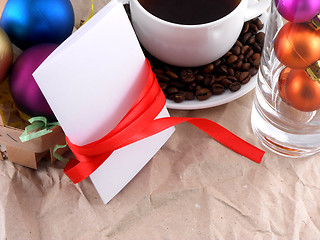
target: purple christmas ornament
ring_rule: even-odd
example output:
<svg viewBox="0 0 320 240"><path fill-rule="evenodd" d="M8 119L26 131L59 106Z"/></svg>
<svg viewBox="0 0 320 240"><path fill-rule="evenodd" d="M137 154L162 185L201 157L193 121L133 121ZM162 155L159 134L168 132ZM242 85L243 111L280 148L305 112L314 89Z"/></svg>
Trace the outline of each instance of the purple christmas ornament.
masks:
<svg viewBox="0 0 320 240"><path fill-rule="evenodd" d="M320 12L320 0L275 0L275 4L277 7L278 11L281 15L282 17L291 22L300 23L309 21L314 17Z"/></svg>
<svg viewBox="0 0 320 240"><path fill-rule="evenodd" d="M53 51L58 45L56 44L39 44L28 49L21 54L16 61L13 67L11 75L9 80L10 90L13 98L17 106L24 112L31 116L44 116L51 120L54 119L54 115L51 109L41 91L32 75L32 74L38 67Z"/></svg>

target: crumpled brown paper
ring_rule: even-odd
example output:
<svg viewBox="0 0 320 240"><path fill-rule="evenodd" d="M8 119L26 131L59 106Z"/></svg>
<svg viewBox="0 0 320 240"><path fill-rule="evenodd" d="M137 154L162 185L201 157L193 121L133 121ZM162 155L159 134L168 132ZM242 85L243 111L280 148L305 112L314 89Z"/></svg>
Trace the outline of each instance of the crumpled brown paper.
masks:
<svg viewBox="0 0 320 240"><path fill-rule="evenodd" d="M52 164L45 161L41 162L37 171L17 165L7 161L0 161L0 239L15 240L25 239L40 240L73 240L128 239L132 240L183 239L221 239L276 240L318 239L320 235L320 154L297 161L276 155L262 146L252 132L250 122L250 116L254 93L252 92L230 103L213 108L193 111L170 110L171 116L202 117L215 121L249 142L265 150L266 153L261 164L257 164L241 156L215 141L198 129L187 123L178 125L174 134L156 155L118 195L106 205L104 205L89 178L75 185L63 173L63 164L59 162ZM91 0L74 1L77 19L82 19L89 15ZM103 6L102 1L94 0Z"/></svg>
<svg viewBox="0 0 320 240"><path fill-rule="evenodd" d="M320 155L298 160L281 157L263 148L254 136L250 127L250 114L254 91L231 103L210 109L193 111L170 110L171 116L202 117L210 119L224 126L251 143L264 149L266 153L261 164L257 164L231 151L188 123L178 125L174 134L156 155L118 195L106 205L103 204L91 181L87 179L75 186L63 173L63 164L56 162L53 166L48 162L41 162L38 170L33 170L16 165L7 161L0 161L0 239L43 239L50 240L79 239L83 240L110 239L254 239L316 239L320 234L319 206L320 202Z"/></svg>

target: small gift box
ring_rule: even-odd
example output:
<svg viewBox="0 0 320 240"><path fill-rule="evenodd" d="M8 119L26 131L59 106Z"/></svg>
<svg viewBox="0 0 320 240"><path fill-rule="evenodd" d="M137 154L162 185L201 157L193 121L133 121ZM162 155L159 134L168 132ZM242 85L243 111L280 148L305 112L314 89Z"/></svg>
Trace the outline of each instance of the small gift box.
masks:
<svg viewBox="0 0 320 240"><path fill-rule="evenodd" d="M1 150L0 159L4 160L8 159L10 161L30 168L37 169L39 163L43 158L49 160L53 163L56 159L54 155L54 150L56 145L63 144L65 143L65 135L60 126L50 126L50 129L45 130L47 134L30 133L38 137L30 138L25 129L31 129L27 120L31 118L19 110L16 106L10 94L8 83L8 78L4 81L0 83L0 138ZM56 150L56 153L63 154L68 148L63 148ZM41 122L37 122L38 129L45 127L45 123ZM28 135L24 139L20 136ZM35 124L31 127L34 128ZM29 141L23 141L27 139Z"/></svg>

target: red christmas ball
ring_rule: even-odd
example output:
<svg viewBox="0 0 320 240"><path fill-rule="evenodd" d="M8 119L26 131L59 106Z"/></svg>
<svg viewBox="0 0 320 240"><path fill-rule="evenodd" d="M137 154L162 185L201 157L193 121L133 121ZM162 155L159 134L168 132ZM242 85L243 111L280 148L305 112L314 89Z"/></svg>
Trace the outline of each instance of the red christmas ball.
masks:
<svg viewBox="0 0 320 240"><path fill-rule="evenodd" d="M304 69L308 67L320 59L320 31L315 30L314 28L305 23L293 23L289 22L283 26L277 35L274 42L274 47L275 53L280 62L286 66L290 68L299 69Z"/></svg>
<svg viewBox="0 0 320 240"><path fill-rule="evenodd" d="M320 108L320 82L314 81L308 76L304 70L296 69L292 69L289 73L286 80L284 85L285 95L287 100L289 104L298 110L308 112L316 110Z"/></svg>

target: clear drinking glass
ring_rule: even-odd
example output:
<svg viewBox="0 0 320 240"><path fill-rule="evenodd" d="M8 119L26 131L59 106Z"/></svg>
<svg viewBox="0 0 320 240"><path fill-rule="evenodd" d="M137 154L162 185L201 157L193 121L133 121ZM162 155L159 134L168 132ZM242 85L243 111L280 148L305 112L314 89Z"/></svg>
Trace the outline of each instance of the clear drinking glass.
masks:
<svg viewBox="0 0 320 240"><path fill-rule="evenodd" d="M319 77L320 41L320 31L319 27L320 19L320 0L280 0L282 1L273 0L271 6L266 26L266 32L263 52L261 54L261 63L258 75L258 80L252 112L251 119L252 128L255 134L263 144L278 154L297 158L314 154L320 151L320 81Z"/></svg>

